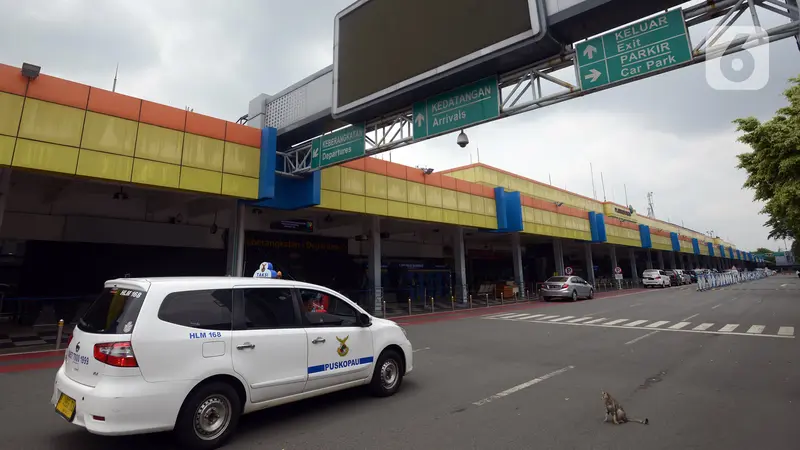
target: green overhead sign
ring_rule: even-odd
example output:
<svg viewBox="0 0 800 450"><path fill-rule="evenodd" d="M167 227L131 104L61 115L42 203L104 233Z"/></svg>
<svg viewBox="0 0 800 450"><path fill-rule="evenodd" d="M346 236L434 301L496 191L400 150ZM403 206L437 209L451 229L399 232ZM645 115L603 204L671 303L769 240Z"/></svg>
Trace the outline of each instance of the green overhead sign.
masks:
<svg viewBox="0 0 800 450"><path fill-rule="evenodd" d="M576 51L578 66L579 81L582 91L626 80L687 62L692 59L691 45L681 9L673 10L577 44Z"/></svg>
<svg viewBox="0 0 800 450"><path fill-rule="evenodd" d="M497 77L490 77L468 85L463 86L448 92L434 96L424 101L418 102L413 105L413 138L416 140L442 134L491 119L497 118L500 113L500 100Z"/></svg>
<svg viewBox="0 0 800 450"><path fill-rule="evenodd" d="M312 142L312 153L311 170L317 170L327 166L339 164L351 160L360 158L365 156L365 124L356 124L344 129L316 138Z"/></svg>

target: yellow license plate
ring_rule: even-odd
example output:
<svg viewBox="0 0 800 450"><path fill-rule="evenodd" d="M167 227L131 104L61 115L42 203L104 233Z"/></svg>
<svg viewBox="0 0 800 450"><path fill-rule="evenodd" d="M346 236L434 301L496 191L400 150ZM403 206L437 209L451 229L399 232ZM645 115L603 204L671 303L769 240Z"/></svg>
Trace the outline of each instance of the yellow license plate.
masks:
<svg viewBox="0 0 800 450"><path fill-rule="evenodd" d="M61 393L58 401L55 408L57 413L63 416L67 420L71 422L74 418L76 406L76 401L72 398L63 393Z"/></svg>

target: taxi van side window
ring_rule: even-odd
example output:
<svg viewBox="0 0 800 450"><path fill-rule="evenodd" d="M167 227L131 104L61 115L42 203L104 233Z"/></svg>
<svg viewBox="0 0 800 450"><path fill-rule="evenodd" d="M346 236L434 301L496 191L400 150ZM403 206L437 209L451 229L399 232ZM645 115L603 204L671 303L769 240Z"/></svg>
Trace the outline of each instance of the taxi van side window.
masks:
<svg viewBox="0 0 800 450"><path fill-rule="evenodd" d="M232 291L228 289L220 289L218 290L202 290L175 292L167 295L161 304L158 314L158 318L166 322L193 328L212 330L232 330Z"/></svg>
<svg viewBox="0 0 800 450"><path fill-rule="evenodd" d="M235 290L236 296L241 295L244 301L244 324L237 323L237 328L250 329L268 329L301 328L296 312L295 303L291 290L283 288L248 288Z"/></svg>
<svg viewBox="0 0 800 450"><path fill-rule="evenodd" d="M358 326L357 317L357 311L351 306L337 297L320 291L309 289L300 289L299 294L301 302L301 310L310 326L341 327L349 327Z"/></svg>

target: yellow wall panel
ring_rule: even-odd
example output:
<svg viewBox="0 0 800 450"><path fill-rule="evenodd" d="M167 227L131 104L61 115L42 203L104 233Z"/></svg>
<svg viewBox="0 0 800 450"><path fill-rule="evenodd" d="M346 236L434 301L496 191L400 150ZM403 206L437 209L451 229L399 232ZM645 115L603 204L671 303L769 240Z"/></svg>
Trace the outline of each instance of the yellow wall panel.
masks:
<svg viewBox="0 0 800 450"><path fill-rule="evenodd" d="M458 224L459 222L458 215L458 211L443 209L443 222L453 224Z"/></svg>
<svg viewBox="0 0 800 450"><path fill-rule="evenodd" d="M19 131L19 137L70 146L78 147L80 143L84 120L85 110L45 102L29 98L25 103Z"/></svg>
<svg viewBox="0 0 800 450"><path fill-rule="evenodd" d="M442 188L434 186L427 185L425 186L426 196L426 205L431 207L440 208L442 207Z"/></svg>
<svg viewBox="0 0 800 450"><path fill-rule="evenodd" d="M16 167L20 167L71 174L74 174L77 166L78 152L78 148L54 144L23 139L19 138L17 142L13 158L12 165Z"/></svg>
<svg viewBox="0 0 800 450"><path fill-rule="evenodd" d="M225 142L221 140L193 134L189 133L185 133L183 148L183 154L182 165L187 166L220 172L222 171L223 163L224 148ZM256 173L255 178L259 175Z"/></svg>
<svg viewBox="0 0 800 450"><path fill-rule="evenodd" d="M387 215L389 216L401 218L408 218L408 204L405 202L400 202L396 201L388 200L387 211Z"/></svg>
<svg viewBox="0 0 800 450"><path fill-rule="evenodd" d="M327 190L333 191L337 191L337 192L341 190L341 173L340 166L333 166L321 170L321 188Z"/></svg>
<svg viewBox="0 0 800 450"><path fill-rule="evenodd" d="M132 157L93 151L82 148L79 152L76 174L82 176L108 179L129 182L131 179L133 161Z"/></svg>
<svg viewBox="0 0 800 450"><path fill-rule="evenodd" d="M466 181L475 182L476 180L475 168L473 167L474 168L463 169L465 170L461 171L462 177L461 179Z"/></svg>
<svg viewBox="0 0 800 450"><path fill-rule="evenodd" d="M125 156L134 156L136 138L138 127L137 122L116 117L109 116L88 111L86 114L83 135L81 142L81 147L87 149L117 154Z"/></svg>
<svg viewBox="0 0 800 450"><path fill-rule="evenodd" d="M181 168L180 185L181 189L203 192L221 194L222 177L222 173L189 167L185 166Z"/></svg>
<svg viewBox="0 0 800 450"><path fill-rule="evenodd" d="M176 165L140 159L135 159L134 161L132 177L131 181L135 183L173 188L179 188L181 167Z"/></svg>
<svg viewBox="0 0 800 450"><path fill-rule="evenodd" d="M258 197L258 186L259 180L255 178L245 177L237 175L224 173L222 176L222 185L221 194L240 198L257 199Z"/></svg>
<svg viewBox="0 0 800 450"><path fill-rule="evenodd" d="M522 208L523 218L523 222L526 222L535 223L535 214L533 208L523 206Z"/></svg>
<svg viewBox="0 0 800 450"><path fill-rule="evenodd" d="M412 204L408 204L408 218L412 219L425 221L427 219L426 212L426 207L421 205Z"/></svg>
<svg viewBox="0 0 800 450"><path fill-rule="evenodd" d="M496 204L495 199L491 198L487 198L483 197L484 205L484 215L494 217L496 217Z"/></svg>
<svg viewBox="0 0 800 450"><path fill-rule="evenodd" d="M258 178L260 167L260 148L246 146L226 141L224 147L223 171L229 173Z"/></svg>
<svg viewBox="0 0 800 450"><path fill-rule="evenodd" d="M21 96L0 92L0 134L11 136L16 136L19 126L24 98Z"/></svg>
<svg viewBox="0 0 800 450"><path fill-rule="evenodd" d="M427 221L432 222L443 222L443 211L441 208L433 207L426 207L426 217Z"/></svg>
<svg viewBox="0 0 800 450"><path fill-rule="evenodd" d="M365 213L366 208L365 203L365 197L360 195L356 195L347 193L341 193L341 210L361 213Z"/></svg>
<svg viewBox="0 0 800 450"><path fill-rule="evenodd" d="M341 210L341 196L340 192L323 189L321 191L320 203L319 207L336 210Z"/></svg>
<svg viewBox="0 0 800 450"><path fill-rule="evenodd" d="M399 179L391 177L387 177L387 199L402 202L407 202L408 197L406 180Z"/></svg>
<svg viewBox="0 0 800 450"><path fill-rule="evenodd" d="M463 212L459 211L458 214L458 220L460 225L467 226L473 226L472 218L472 214L467 212Z"/></svg>
<svg viewBox="0 0 800 450"><path fill-rule="evenodd" d="M473 213L484 215L485 213L483 197L472 195L471 198L471 209Z"/></svg>
<svg viewBox="0 0 800 450"><path fill-rule="evenodd" d="M368 214L375 215L386 216L388 209L387 200L383 199L374 198L366 197L365 202L365 212Z"/></svg>
<svg viewBox="0 0 800 450"><path fill-rule="evenodd" d="M485 216L479 214L473 213L471 213L471 218L472 222L475 227L485 228Z"/></svg>
<svg viewBox="0 0 800 450"><path fill-rule="evenodd" d="M183 137L184 133L173 130L142 123L140 123L136 142L135 157L140 158L180 165L183 146Z"/></svg>
<svg viewBox="0 0 800 450"><path fill-rule="evenodd" d="M442 207L446 209L454 210L458 210L458 199L457 192L449 189L442 189Z"/></svg>
<svg viewBox="0 0 800 450"><path fill-rule="evenodd" d="M498 228L496 216L485 216L485 227L491 229L496 229Z"/></svg>
<svg viewBox="0 0 800 450"><path fill-rule="evenodd" d="M366 191L366 195L369 197L373 197L383 199L387 199L388 187L387 176L371 173L365 173Z"/></svg>
<svg viewBox="0 0 800 450"><path fill-rule="evenodd" d="M421 205L426 205L425 190L425 185L415 182L407 181L408 202Z"/></svg>
<svg viewBox="0 0 800 450"><path fill-rule="evenodd" d="M365 185L365 172L345 167L340 167L341 175L341 192L346 193L363 196L366 192Z"/></svg>
<svg viewBox="0 0 800 450"><path fill-rule="evenodd" d="M13 137L0 135L0 165L11 165L14 149L16 138Z"/></svg>
<svg viewBox="0 0 800 450"><path fill-rule="evenodd" d="M458 210L462 212L471 212L471 200L470 195L462 192L457 192L458 204Z"/></svg>

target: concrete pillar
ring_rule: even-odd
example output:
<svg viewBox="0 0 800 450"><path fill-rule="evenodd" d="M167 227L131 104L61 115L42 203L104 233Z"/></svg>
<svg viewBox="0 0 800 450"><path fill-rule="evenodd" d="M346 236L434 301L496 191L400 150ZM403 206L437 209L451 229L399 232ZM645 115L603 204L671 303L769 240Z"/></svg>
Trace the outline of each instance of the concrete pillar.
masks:
<svg viewBox="0 0 800 450"><path fill-rule="evenodd" d="M617 267L619 267L616 251L616 246L612 244L613 245L610 245L611 258L612 272L613 274L613 270Z"/></svg>
<svg viewBox="0 0 800 450"><path fill-rule="evenodd" d="M558 275L564 275L564 266L563 251L562 242L556 237L553 241L554 256L555 266L555 270Z"/></svg>
<svg viewBox="0 0 800 450"><path fill-rule="evenodd" d="M636 282L638 283L639 278L637 270L635 254L635 252L633 248L629 248L629 257L631 265L632 279Z"/></svg>
<svg viewBox="0 0 800 450"><path fill-rule="evenodd" d="M512 233L511 237L511 241L513 264L514 280L519 288L520 296L524 296L525 290L524 278L522 260L522 251L520 239L520 233Z"/></svg>
<svg viewBox="0 0 800 450"><path fill-rule="evenodd" d="M244 269L244 258L246 226L246 215L247 207L242 201L236 201L232 214L231 226L228 231L227 254L227 275L235 277L242 277Z"/></svg>
<svg viewBox="0 0 800 450"><path fill-rule="evenodd" d="M646 250L647 254L647 258L646 265L647 269L653 269L652 253L651 249L648 249Z"/></svg>
<svg viewBox="0 0 800 450"><path fill-rule="evenodd" d="M454 291L454 295L457 302L464 303L468 302L468 289L466 271L465 245L464 240L463 228L457 227L454 233L453 238L454 243L453 247L455 263L454 266L455 270Z"/></svg>
<svg viewBox="0 0 800 450"><path fill-rule="evenodd" d="M368 273L369 291L367 309L375 315L382 313L382 309L383 293L381 283L381 241L380 220L380 216L373 216L369 218L368 227Z"/></svg>
<svg viewBox="0 0 800 450"><path fill-rule="evenodd" d="M693 265L692 269L694 269L699 268L700 264L699 263L699 257L697 254L693 254Z"/></svg>
<svg viewBox="0 0 800 450"><path fill-rule="evenodd" d="M663 255L663 251L657 250L657 254L658 268L660 269L664 269L665 267Z"/></svg>
<svg viewBox="0 0 800 450"><path fill-rule="evenodd" d="M670 251L672 252L669 252L669 256L670 268L672 269L676 269L678 268L676 264L676 256L674 251Z"/></svg>
<svg viewBox="0 0 800 450"><path fill-rule="evenodd" d="M587 274L587 280L593 287L595 284L594 267L593 260L591 243L584 243L585 253L585 258Z"/></svg>
<svg viewBox="0 0 800 450"><path fill-rule="evenodd" d="M705 268L710 268L711 266L711 256L709 255L704 255L704 264Z"/></svg>

